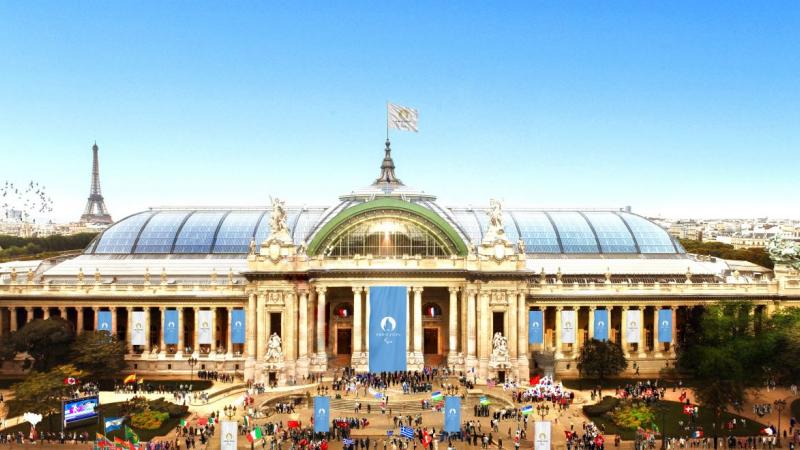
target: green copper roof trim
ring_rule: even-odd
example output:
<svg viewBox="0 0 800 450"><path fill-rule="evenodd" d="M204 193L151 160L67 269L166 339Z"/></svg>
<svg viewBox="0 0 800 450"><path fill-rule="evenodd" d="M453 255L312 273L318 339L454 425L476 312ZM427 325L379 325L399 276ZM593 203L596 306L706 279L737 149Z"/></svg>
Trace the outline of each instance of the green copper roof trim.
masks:
<svg viewBox="0 0 800 450"><path fill-rule="evenodd" d="M308 254L315 255L319 252L319 248L328 235L350 219L362 213L378 209L388 209L399 210L415 214L429 221L441 230L456 248L457 254L461 256L466 256L468 251L466 245L453 227L444 220L441 216L426 208L406 201L390 198L382 198L367 202L345 209L323 226L315 235L308 247Z"/></svg>

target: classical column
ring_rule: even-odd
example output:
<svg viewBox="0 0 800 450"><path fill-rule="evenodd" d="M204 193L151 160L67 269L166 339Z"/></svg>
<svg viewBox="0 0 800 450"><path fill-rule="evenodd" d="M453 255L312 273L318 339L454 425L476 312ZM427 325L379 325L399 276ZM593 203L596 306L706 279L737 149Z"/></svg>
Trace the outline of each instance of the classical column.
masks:
<svg viewBox="0 0 800 450"><path fill-rule="evenodd" d="M626 305L622 307L620 324L620 344L623 351L626 357L630 356L629 348L629 344L627 340L626 332L627 326L629 306Z"/></svg>
<svg viewBox="0 0 800 450"><path fill-rule="evenodd" d="M365 307L364 332L364 337L365 345L364 350L366 354L367 360L369 356L369 348L370 340L369 325L371 316L370 305L370 294L369 287L365 287Z"/></svg>
<svg viewBox="0 0 800 450"><path fill-rule="evenodd" d="M27 313L26 324L30 322L34 319L34 312L33 307L27 307L25 308Z"/></svg>
<svg viewBox="0 0 800 450"><path fill-rule="evenodd" d="M118 337L118 326L117 311L117 307L113 306L109 308L111 312L111 331L114 336Z"/></svg>
<svg viewBox="0 0 800 450"><path fill-rule="evenodd" d="M9 308L10 314L10 331L13 332L18 330L18 319L16 311L16 307L11 307Z"/></svg>
<svg viewBox="0 0 800 450"><path fill-rule="evenodd" d="M133 319L133 307L129 306L126 307L127 315L127 323L126 332L125 345L128 350L128 352L132 352L133 348L131 343L132 339Z"/></svg>
<svg viewBox="0 0 800 450"><path fill-rule="evenodd" d="M476 342L477 338L476 333L476 290L470 287L467 291L467 323L466 327L467 343L467 370L474 368L476 364Z"/></svg>
<svg viewBox="0 0 800 450"><path fill-rule="evenodd" d="M226 337L226 352L229 357L233 355L232 330L232 315L233 307L228 305L227 310L227 317L226 328L227 332Z"/></svg>
<svg viewBox="0 0 800 450"><path fill-rule="evenodd" d="M266 310L266 294L262 293L257 294L256 319L257 322L256 327L256 348L257 346L256 359L261 362L264 359L266 351L266 342L267 336L265 335L267 323Z"/></svg>
<svg viewBox="0 0 800 450"><path fill-rule="evenodd" d="M211 338L211 343L212 341L210 352L215 354L219 346L218 347L217 339L218 335L217 331L218 317L218 312L216 307L210 307L211 315L211 322L210 326Z"/></svg>
<svg viewBox="0 0 800 450"><path fill-rule="evenodd" d="M414 325L414 351L420 358L423 352L422 345L423 328L422 327L422 297L423 287L413 287L414 297L413 307Z"/></svg>
<svg viewBox="0 0 800 450"><path fill-rule="evenodd" d="M517 315L517 334L518 344L517 355L518 379L523 380L527 379L529 374L528 345L529 315L526 300L526 296L524 292L517 293L517 306L518 310Z"/></svg>
<svg viewBox="0 0 800 450"><path fill-rule="evenodd" d="M360 358L362 338L361 333L362 317L361 306L361 302L363 287L352 287L353 297L353 314L352 321L353 325L352 336L352 345L353 353L351 359L353 366L359 357Z"/></svg>
<svg viewBox="0 0 800 450"><path fill-rule="evenodd" d="M646 338L645 315L646 306L639 306L640 314L640 334L639 343L637 346L637 352L639 357L646 357Z"/></svg>
<svg viewBox="0 0 800 450"><path fill-rule="evenodd" d="M150 327L151 323L150 322L151 318L150 311L150 307L143 307L144 317L144 337L145 339L144 352L148 354L151 350L151 343L150 336L151 338Z"/></svg>
<svg viewBox="0 0 800 450"><path fill-rule="evenodd" d="M92 328L93 331L98 329L99 323L99 317L100 307L96 306L94 306L93 308L92 306L93 314L93 318L94 316Z"/></svg>
<svg viewBox="0 0 800 450"><path fill-rule="evenodd" d="M659 316L658 318L660 308L657 306L653 306L653 351L656 356L661 356L663 348L663 345L659 341L660 334L659 331Z"/></svg>
<svg viewBox="0 0 800 450"><path fill-rule="evenodd" d="M677 332L677 318L678 306L671 306L672 314L672 335L669 350L669 354L671 358L677 357L676 356Z"/></svg>
<svg viewBox="0 0 800 450"><path fill-rule="evenodd" d="M561 330L562 322L561 314L563 310L563 306L557 306L555 313L554 341L555 349L555 357L559 359L562 355Z"/></svg>
<svg viewBox="0 0 800 450"><path fill-rule="evenodd" d="M292 291L283 293L286 314L283 315L283 321L285 325L281 332L286 336L282 337L284 343L284 356L286 360L296 360L296 354L295 348L296 338L296 322L297 316L295 308L296 308L295 293Z"/></svg>
<svg viewBox="0 0 800 450"><path fill-rule="evenodd" d="M302 289L299 293L299 305L298 309L299 313L298 342L298 360L303 367L304 371L303 376L307 375L308 361L308 292Z"/></svg>
<svg viewBox="0 0 800 450"><path fill-rule="evenodd" d="M507 333L505 333L507 340L509 353L512 363L517 359L517 346L512 344L517 341L517 333L523 331L517 329L517 322L516 293L507 291L502 294L504 296L507 306L507 313L505 317L505 325Z"/></svg>
<svg viewBox="0 0 800 450"><path fill-rule="evenodd" d="M43 319L46 320L50 318L50 308L46 306L44 307L43 308Z"/></svg>
<svg viewBox="0 0 800 450"><path fill-rule="evenodd" d="M84 308L82 307L76 307L76 313L77 311L76 320L76 333L80 334L83 333L84 329Z"/></svg>
<svg viewBox="0 0 800 450"><path fill-rule="evenodd" d="M200 308L196 305L193 309L194 322L193 343L193 355L198 356L200 352L199 336L200 330L200 321L199 314Z"/></svg>
<svg viewBox="0 0 800 450"><path fill-rule="evenodd" d="M478 336L478 359L479 367L478 371L479 377L485 380L488 376L488 370L489 356L491 351L490 346L492 339L490 331L491 318L489 312L489 297L490 293L487 291L481 291L479 301Z"/></svg>
<svg viewBox="0 0 800 450"><path fill-rule="evenodd" d="M317 301L317 322L316 320L317 334L316 338L317 344L317 351L319 362L327 361L327 358L325 344L325 328L326 296L326 287L316 287Z"/></svg>
<svg viewBox="0 0 800 450"><path fill-rule="evenodd" d="M180 306L177 307L178 315L178 345L177 354L181 356L184 352L186 347L185 344L185 329L184 308Z"/></svg>
<svg viewBox="0 0 800 450"><path fill-rule="evenodd" d="M451 357L456 355L457 351L456 329L457 327L457 305L458 287L449 287L449 312L448 335L449 336L448 343L448 350Z"/></svg>
<svg viewBox="0 0 800 450"><path fill-rule="evenodd" d="M0 335L4 336L6 335L6 331L5 330L7 321L5 319L5 312L7 308L0 308Z"/></svg>
<svg viewBox="0 0 800 450"><path fill-rule="evenodd" d="M256 312L257 308L256 303L256 293L250 293L249 295L247 308L245 313L246 315L246 348L245 350L248 360L253 360L256 355Z"/></svg>
<svg viewBox="0 0 800 450"><path fill-rule="evenodd" d="M165 332L166 329L165 324L165 316L166 308L162 305L159 309L160 332L159 335L159 352L163 354L166 353Z"/></svg>
<svg viewBox="0 0 800 450"><path fill-rule="evenodd" d="M588 321L587 330L588 334L588 338L589 340L594 339L594 323L596 306L589 306Z"/></svg>

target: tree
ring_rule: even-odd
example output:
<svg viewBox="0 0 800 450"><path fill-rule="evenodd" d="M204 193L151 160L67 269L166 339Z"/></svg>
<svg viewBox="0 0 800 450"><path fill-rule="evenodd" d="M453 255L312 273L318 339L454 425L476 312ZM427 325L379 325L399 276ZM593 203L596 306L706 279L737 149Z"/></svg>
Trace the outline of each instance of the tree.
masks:
<svg viewBox="0 0 800 450"><path fill-rule="evenodd" d="M16 343L16 332L12 332L9 334L4 336L0 336L0 361L10 361L14 359L17 354Z"/></svg>
<svg viewBox="0 0 800 450"><path fill-rule="evenodd" d="M91 331L79 335L72 344L71 355L71 362L79 369L84 370L90 377L101 378L114 376L124 369L126 365L124 360L125 350L124 344L111 334L105 331Z"/></svg>
<svg viewBox="0 0 800 450"><path fill-rule="evenodd" d="M12 385L13 399L9 401L11 410L21 413L32 412L46 416L60 412L61 402L71 387L64 383L64 379L68 377L81 377L86 374L70 365L62 365L45 372L30 372L22 382Z"/></svg>
<svg viewBox="0 0 800 450"><path fill-rule="evenodd" d="M627 366L627 361L621 347L617 344L607 341L603 341L591 339L582 347L578 360L578 366L582 372L591 377L595 377L601 380L608 376L615 376L622 372Z"/></svg>
<svg viewBox="0 0 800 450"><path fill-rule="evenodd" d="M70 347L75 338L75 334L72 325L67 321L59 317L52 317L46 320L36 319L24 325L14 336L15 346L18 352L26 352L34 361L33 366L35 370L46 371L66 361L70 351Z"/></svg>

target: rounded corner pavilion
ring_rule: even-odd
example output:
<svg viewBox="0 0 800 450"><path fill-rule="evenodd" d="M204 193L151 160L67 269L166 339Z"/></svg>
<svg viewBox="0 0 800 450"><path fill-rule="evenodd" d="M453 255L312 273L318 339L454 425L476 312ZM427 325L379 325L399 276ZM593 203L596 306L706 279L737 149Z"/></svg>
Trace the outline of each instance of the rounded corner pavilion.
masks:
<svg viewBox="0 0 800 450"><path fill-rule="evenodd" d="M197 358L197 369L236 372L251 380L282 382L339 367L352 367L359 371L418 370L425 366L443 366L474 374L480 380L527 379L532 372L577 377L575 360L582 345L591 338L617 341L643 374L654 374L674 360L684 326L704 304L732 298L754 300L763 314L782 299L771 283L741 285L723 277L715 266L692 257L658 225L627 210L548 210L504 208L494 200L482 208L443 207L433 196L406 186L396 177L388 141L379 177L370 185L341 196L338 204L330 207L288 207L278 200L266 208L154 208L128 216L103 231L79 256L39 269L42 275L1 290L3 330L14 330L30 319L58 314L73 322L78 331L98 329L115 333L127 343L129 365L139 372L183 373L194 369L187 362Z"/></svg>

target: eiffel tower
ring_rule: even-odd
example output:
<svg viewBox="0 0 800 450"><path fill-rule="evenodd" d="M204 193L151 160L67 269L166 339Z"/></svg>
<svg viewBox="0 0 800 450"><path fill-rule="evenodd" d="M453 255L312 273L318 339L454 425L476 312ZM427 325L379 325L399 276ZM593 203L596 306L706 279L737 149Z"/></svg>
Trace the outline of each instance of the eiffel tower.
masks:
<svg viewBox="0 0 800 450"><path fill-rule="evenodd" d="M96 143L92 146L93 155L92 178L90 193L85 209L80 219L82 223L103 224L112 224L113 220L107 210L101 192L99 176L99 166L98 153L99 149Z"/></svg>

